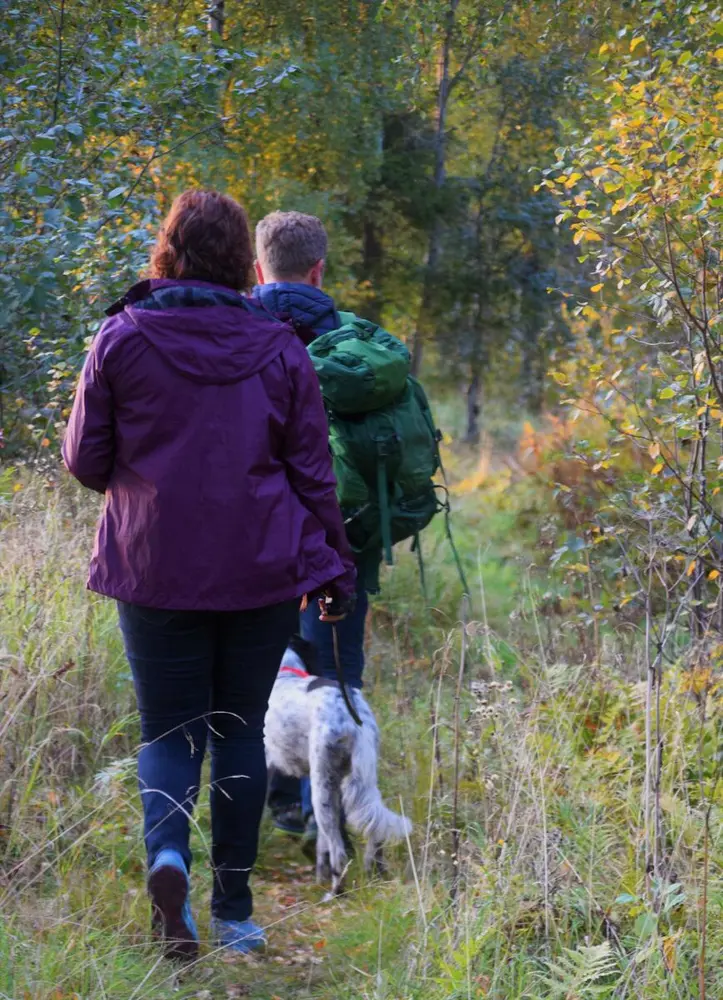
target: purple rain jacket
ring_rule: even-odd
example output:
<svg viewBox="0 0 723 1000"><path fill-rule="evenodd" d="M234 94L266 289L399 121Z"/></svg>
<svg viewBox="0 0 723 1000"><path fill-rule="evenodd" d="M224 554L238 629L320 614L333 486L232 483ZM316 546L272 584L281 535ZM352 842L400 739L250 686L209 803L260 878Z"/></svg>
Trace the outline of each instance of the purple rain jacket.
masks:
<svg viewBox="0 0 723 1000"><path fill-rule="evenodd" d="M327 424L317 378L306 350L293 331L241 295L210 283L164 279L140 282L115 306L95 339L84 364L63 447L66 468L84 485L106 495L91 563L88 588L125 602L172 610L241 610L268 606L328 588L341 600L354 593L355 570L335 492Z"/></svg>

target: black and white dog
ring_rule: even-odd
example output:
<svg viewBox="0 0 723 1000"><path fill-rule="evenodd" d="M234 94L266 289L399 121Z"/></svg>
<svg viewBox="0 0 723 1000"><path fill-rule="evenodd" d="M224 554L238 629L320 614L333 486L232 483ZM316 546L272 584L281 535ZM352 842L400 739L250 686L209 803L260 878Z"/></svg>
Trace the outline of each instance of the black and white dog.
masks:
<svg viewBox="0 0 723 1000"><path fill-rule="evenodd" d="M311 777L313 811L318 827L316 856L318 880L326 882L331 877L332 894L342 893L347 857L341 828L343 816L350 829L367 839L364 859L365 869L381 868L382 846L385 842L405 838L411 830L411 822L384 806L377 784L377 760L379 733L373 713L359 690L348 688L348 694L362 723L360 728L349 714L338 683L315 675L314 649L311 644L295 635L287 648L271 695L265 722L265 745L268 764L291 777Z"/></svg>

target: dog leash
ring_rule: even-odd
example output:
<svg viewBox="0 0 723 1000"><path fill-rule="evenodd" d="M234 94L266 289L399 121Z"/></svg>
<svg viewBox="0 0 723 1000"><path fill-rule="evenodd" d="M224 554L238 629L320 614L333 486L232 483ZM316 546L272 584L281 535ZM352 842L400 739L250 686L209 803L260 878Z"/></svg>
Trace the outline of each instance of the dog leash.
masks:
<svg viewBox="0 0 723 1000"><path fill-rule="evenodd" d="M336 623L331 623L334 658L336 671L342 696L350 715L357 726L361 727L363 724L353 705L348 693L343 671L339 649L339 643L337 627Z"/></svg>

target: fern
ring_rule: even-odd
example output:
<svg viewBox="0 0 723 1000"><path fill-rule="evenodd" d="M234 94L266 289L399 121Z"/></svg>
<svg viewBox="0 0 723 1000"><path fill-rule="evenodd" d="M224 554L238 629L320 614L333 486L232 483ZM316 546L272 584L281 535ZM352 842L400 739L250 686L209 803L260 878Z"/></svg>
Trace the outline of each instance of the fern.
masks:
<svg viewBox="0 0 723 1000"><path fill-rule="evenodd" d="M565 1000L586 1000L598 997L611 996L616 984L620 971L617 959L607 941L599 945L588 947L580 947L574 950L565 949L558 961L549 963L548 969L549 975L544 978L551 997L559 997Z"/></svg>

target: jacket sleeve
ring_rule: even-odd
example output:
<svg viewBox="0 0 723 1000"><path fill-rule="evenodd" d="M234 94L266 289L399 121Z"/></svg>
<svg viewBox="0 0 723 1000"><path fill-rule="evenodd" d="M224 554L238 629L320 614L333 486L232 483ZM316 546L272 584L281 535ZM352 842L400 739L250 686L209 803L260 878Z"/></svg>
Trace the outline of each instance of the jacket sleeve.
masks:
<svg viewBox="0 0 723 1000"><path fill-rule="evenodd" d="M68 471L84 486L101 493L106 491L114 467L114 436L113 403L111 389L100 362L98 346L100 335L93 343L84 363L62 449L63 458Z"/></svg>
<svg viewBox="0 0 723 1000"><path fill-rule="evenodd" d="M304 505L321 523L325 530L328 545L337 552L344 566L344 574L332 582L335 597L350 598L355 592L356 570L352 553L347 539L342 516L336 495L336 481L333 470L327 421L317 376L310 358L300 341L295 341L295 345L287 358L287 369L291 382L291 405L284 446L284 460L287 466L290 484Z"/></svg>

